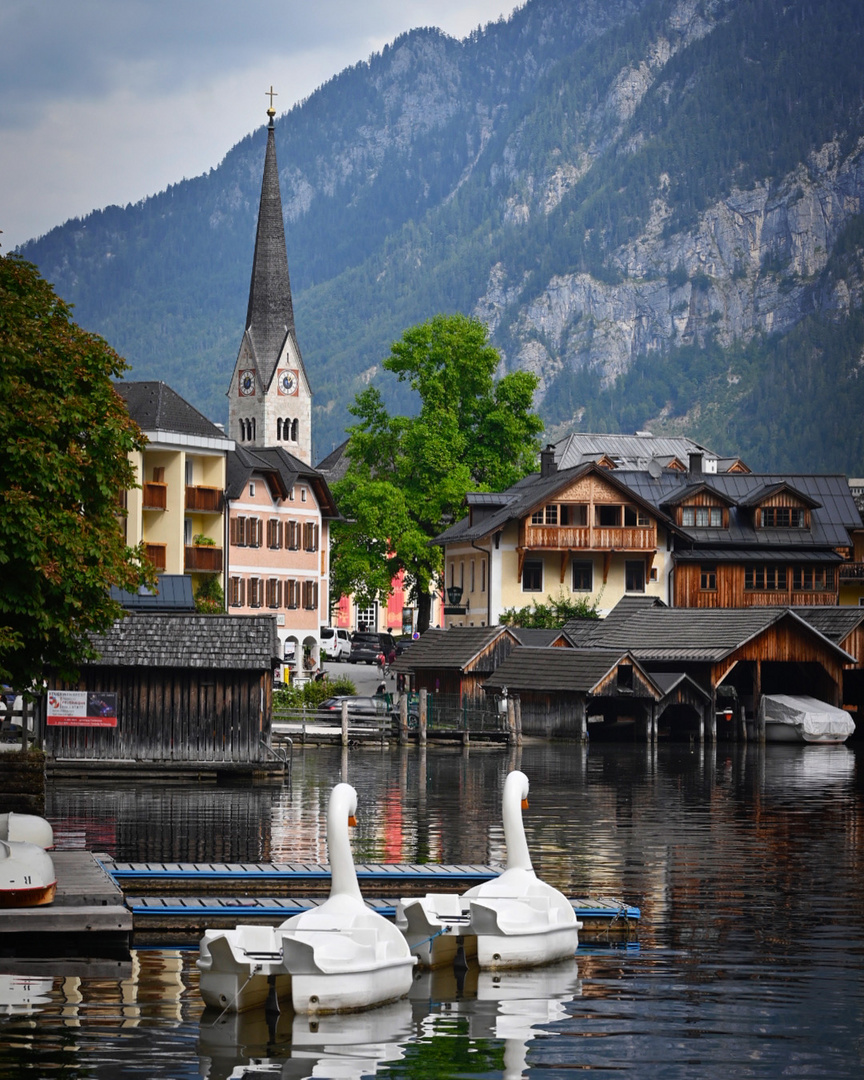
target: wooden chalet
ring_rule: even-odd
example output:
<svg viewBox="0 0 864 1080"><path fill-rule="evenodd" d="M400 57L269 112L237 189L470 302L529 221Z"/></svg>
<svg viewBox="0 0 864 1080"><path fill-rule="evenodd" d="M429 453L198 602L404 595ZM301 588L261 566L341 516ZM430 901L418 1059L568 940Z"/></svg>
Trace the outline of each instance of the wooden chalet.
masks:
<svg viewBox="0 0 864 1080"><path fill-rule="evenodd" d="M838 475L761 475L737 472L703 474L701 461L695 455L686 474L669 470L619 472L619 478L669 522L673 545L669 595L671 606L691 608L738 608L769 605L784 606L837 605L839 597L840 570L852 550L852 535L861 519L845 477Z"/></svg>
<svg viewBox="0 0 864 1080"><path fill-rule="evenodd" d="M49 679L48 690L88 691L100 695L116 695L116 726L52 725L49 716L45 728L45 753L50 760L67 759L97 763L146 763L163 766L230 767L242 770L273 758L269 751L272 699L272 671L279 654L274 616L173 615L142 612L131 614L115 623L106 633L90 637L99 658L82 666L79 681L70 683Z"/></svg>
<svg viewBox="0 0 864 1080"><path fill-rule="evenodd" d="M486 705L482 685L519 643L516 633L508 627L490 627L453 627L448 630L429 629L397 659L393 669L398 673L411 674L414 689L457 697L467 705Z"/></svg>
<svg viewBox="0 0 864 1080"><path fill-rule="evenodd" d="M663 694L651 676L630 653L617 650L519 647L511 653L486 681L485 692L499 696L519 694L523 734L547 737L564 737L584 741L588 736L588 723L609 727L623 725L640 728L647 738L652 730L655 705Z"/></svg>

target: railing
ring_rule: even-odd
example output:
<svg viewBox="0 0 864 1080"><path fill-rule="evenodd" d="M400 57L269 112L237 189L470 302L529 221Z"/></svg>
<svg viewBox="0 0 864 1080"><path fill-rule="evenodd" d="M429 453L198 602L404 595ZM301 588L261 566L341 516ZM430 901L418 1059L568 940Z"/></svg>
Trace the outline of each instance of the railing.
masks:
<svg viewBox="0 0 864 1080"><path fill-rule="evenodd" d="M864 582L864 563L859 562L847 563L843 564L838 567L840 580L848 583L857 582Z"/></svg>
<svg viewBox="0 0 864 1080"><path fill-rule="evenodd" d="M223 493L219 488L200 486L185 486L185 504L187 510L208 513L221 513L223 508Z"/></svg>
<svg viewBox="0 0 864 1080"><path fill-rule="evenodd" d="M457 695L452 695L428 693L427 698L427 730L431 732L436 731L467 732L471 734L484 734L505 733L507 729L506 715L501 713L494 704L488 704Z"/></svg>
<svg viewBox="0 0 864 1080"><path fill-rule="evenodd" d="M165 571L167 565L165 544L155 544L145 543L145 556L156 571Z"/></svg>
<svg viewBox="0 0 864 1080"><path fill-rule="evenodd" d="M223 551L221 547L198 545L184 547L184 567L187 572L197 572L218 573L222 571L223 565Z"/></svg>
<svg viewBox="0 0 864 1080"><path fill-rule="evenodd" d="M165 510L167 506L167 484L155 482L144 482L143 486L143 492L142 505L144 510Z"/></svg>
<svg viewBox="0 0 864 1080"><path fill-rule="evenodd" d="M656 528L652 526L645 527L563 526L541 526L528 524L525 528L524 547L530 549L562 550L566 549L634 551L652 551L657 547Z"/></svg>

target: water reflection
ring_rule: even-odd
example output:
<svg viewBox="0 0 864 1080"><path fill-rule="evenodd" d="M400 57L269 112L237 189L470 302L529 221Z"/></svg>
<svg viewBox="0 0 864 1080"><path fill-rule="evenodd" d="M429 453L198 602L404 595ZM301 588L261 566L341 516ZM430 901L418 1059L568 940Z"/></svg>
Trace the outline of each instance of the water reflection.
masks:
<svg viewBox="0 0 864 1080"><path fill-rule="evenodd" d="M133 1077L163 1080L269 1073L274 1075L515 1076L584 1069L601 1075L628 1072L641 1079L803 1076L835 1080L859 1076L864 993L864 795L858 747L551 746L526 744L519 757L496 751L317 751L297 754L291 784L281 787L52 786L45 809L62 844L106 851L122 861L324 861L326 802L332 785L345 777L359 790L360 820L354 843L358 860L488 862L504 856L500 812L503 779L511 767L520 766L531 779L530 807L523 819L537 873L570 895L619 897L642 908L639 950L580 948L578 971L539 991L520 989L516 998L468 979L460 986L418 979L411 999L367 1035L336 1019L332 1030L305 1031L284 1013L273 1031L259 1018L230 1018L236 1030L204 1027L193 953L171 948L135 952L127 968L89 968L65 959L28 971L22 959L0 961L0 1076ZM13 975L31 979L25 1001Z"/></svg>

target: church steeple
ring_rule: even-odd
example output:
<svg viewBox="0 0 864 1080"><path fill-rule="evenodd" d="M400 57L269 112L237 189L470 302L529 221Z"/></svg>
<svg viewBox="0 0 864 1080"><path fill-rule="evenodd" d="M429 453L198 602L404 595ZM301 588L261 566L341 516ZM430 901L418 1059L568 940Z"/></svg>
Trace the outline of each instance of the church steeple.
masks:
<svg viewBox="0 0 864 1080"><path fill-rule="evenodd" d="M266 150L246 323L229 391L229 435L236 441L250 448L281 446L307 464L311 464L311 391L296 336L276 154L273 97L275 93L271 88Z"/></svg>
<svg viewBox="0 0 864 1080"><path fill-rule="evenodd" d="M245 329L250 337L260 375L266 385L270 380L287 332L294 331L294 319L276 154L274 116L272 104L268 110L269 122L253 264Z"/></svg>

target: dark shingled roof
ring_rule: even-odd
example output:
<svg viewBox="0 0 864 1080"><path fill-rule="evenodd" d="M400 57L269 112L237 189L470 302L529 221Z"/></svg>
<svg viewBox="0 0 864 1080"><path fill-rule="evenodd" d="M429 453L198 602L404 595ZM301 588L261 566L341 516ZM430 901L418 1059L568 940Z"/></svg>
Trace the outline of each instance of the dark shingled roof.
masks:
<svg viewBox="0 0 864 1080"><path fill-rule="evenodd" d="M518 640L510 628L498 626L486 627L452 627L446 630L431 629L422 634L396 662L394 667L397 671L455 668L465 671L477 657L500 636L508 636L516 647Z"/></svg>
<svg viewBox="0 0 864 1080"><path fill-rule="evenodd" d="M129 414L143 431L159 430L228 441L225 433L162 381L150 381L130 382L120 381L114 383L114 388L124 400Z"/></svg>
<svg viewBox="0 0 864 1080"><path fill-rule="evenodd" d="M239 499L250 476L256 473L263 475L269 484L273 497L284 498L299 479L308 482L315 492L324 519L340 518L340 514L325 477L316 469L311 467L281 447L249 449L238 445L227 457L226 476L226 490L229 501Z"/></svg>
<svg viewBox="0 0 864 1080"><path fill-rule="evenodd" d="M795 612L817 630L838 645L864 621L864 608L847 606L809 606L795 608Z"/></svg>
<svg viewBox="0 0 864 1080"><path fill-rule="evenodd" d="M145 666L157 668L191 668L196 669L267 670L280 655L275 615L244 616L226 615L218 616L136 613L116 622L105 634L91 634L90 639L100 658L91 662L94 666Z"/></svg>
<svg viewBox="0 0 864 1080"><path fill-rule="evenodd" d="M347 454L348 440L346 439L328 455L318 463L316 467L325 477L328 483L334 483L343 478L346 473L350 463L350 459Z"/></svg>
<svg viewBox="0 0 864 1080"><path fill-rule="evenodd" d="M269 384L287 334L294 334L295 328L276 155L274 124L271 118L267 133L267 141L245 331L256 360L256 368L264 386Z"/></svg>
<svg viewBox="0 0 864 1080"><path fill-rule="evenodd" d="M830 549L850 546L849 528L860 528L860 516L851 494L846 477L841 475L720 473L701 475L699 482L704 490L716 492L718 500L729 504L728 528L682 527L676 531L696 545L716 549L723 545L729 548L727 559L740 558L742 548L752 546L764 550L769 547ZM615 474L624 485L644 500L658 508L673 504L680 494L693 486L694 478L686 473L670 471L653 478L646 472L621 470ZM784 489L811 507L811 528L755 529L754 510L762 501ZM678 543L674 557L679 559L682 545Z"/></svg>
<svg viewBox="0 0 864 1080"><path fill-rule="evenodd" d="M626 650L538 648L519 646L506 658L484 684L484 689L500 690L503 686L516 691L533 690L555 692L566 691L589 694L621 661L632 662ZM641 672L646 681L652 682L654 676Z"/></svg>
<svg viewBox="0 0 864 1080"><path fill-rule="evenodd" d="M854 660L792 609L780 607L772 608L761 607L744 609L704 609L648 608L638 612L628 621L609 626L608 619L602 621L594 645L599 647L630 650L637 658L644 660L679 660L717 662L782 619L790 619L806 630L822 639L827 647L850 661Z"/></svg>
<svg viewBox="0 0 864 1080"><path fill-rule="evenodd" d="M687 673L679 672L651 672L651 679L661 689L664 698L676 687L682 683L689 683L699 694L707 700L711 699L711 693L703 687Z"/></svg>

